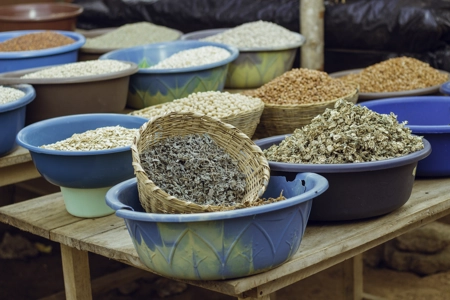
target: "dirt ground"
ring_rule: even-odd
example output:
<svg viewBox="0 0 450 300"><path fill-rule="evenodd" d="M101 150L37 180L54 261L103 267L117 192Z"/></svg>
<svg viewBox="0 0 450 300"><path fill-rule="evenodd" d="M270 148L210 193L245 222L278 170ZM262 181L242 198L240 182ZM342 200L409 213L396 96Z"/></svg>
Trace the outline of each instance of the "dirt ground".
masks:
<svg viewBox="0 0 450 300"><path fill-rule="evenodd" d="M37 299L46 300L65 299L63 292L64 287L59 245L37 236L19 230L13 227L0 223L0 242L6 234L14 238L21 238L40 249L35 256L14 259L0 258L0 299L17 300ZM174 300L206 299L217 300L226 300L235 298L174 281L165 279L144 271L132 280L122 281L120 275L118 280L106 284L99 278L131 269L124 264L90 253L90 267L94 299L119 300L161 299ZM364 292L386 299L401 300L425 300L450 299L450 271L422 277L412 273L400 272L383 267L377 268L364 266ZM277 292L277 299L288 300L317 299L317 300L340 299L338 293L342 278L342 272L339 265L331 268L301 281ZM17 186L0 189L1 200L0 204L4 205L11 201L22 201L19 199L30 199L47 188L51 191L52 187L45 187L45 183L38 184L39 189L25 189Z"/></svg>

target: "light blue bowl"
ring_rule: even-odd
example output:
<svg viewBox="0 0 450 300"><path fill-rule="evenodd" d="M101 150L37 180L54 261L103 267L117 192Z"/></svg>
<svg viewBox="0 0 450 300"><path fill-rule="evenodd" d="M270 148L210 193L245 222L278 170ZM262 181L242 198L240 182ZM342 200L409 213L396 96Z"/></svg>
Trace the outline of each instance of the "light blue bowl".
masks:
<svg viewBox="0 0 450 300"><path fill-rule="evenodd" d="M447 82L441 85L440 90L441 93L447 96L450 96L450 81Z"/></svg>
<svg viewBox="0 0 450 300"><path fill-rule="evenodd" d="M127 105L132 108L139 109L154 105L165 103L177 99L187 97L190 93L210 91L223 91L229 64L238 57L239 52L237 48L217 43L194 41L178 41L151 44L116 50L107 53L99 57L99 59L113 59L125 61L130 61L138 64L140 68L138 72L131 76L130 81ZM205 46L215 46L225 49L230 52L230 56L222 61L205 65L185 68L169 69L148 69L148 67L154 65L176 53L185 50L202 47Z"/></svg>
<svg viewBox="0 0 450 300"><path fill-rule="evenodd" d="M323 177L313 173L297 174L295 181L287 181L283 176L272 176L263 197L278 197L282 190L286 200L261 206L230 211L193 214L160 214L146 213L139 202L136 179L130 179L111 188L106 195L106 204L116 211L116 215L124 219L135 248L142 262L149 268L162 275L174 278L194 280L212 280L233 278L247 276L269 270L285 262L293 256L299 248L308 220L313 200L328 188L328 181Z"/></svg>
<svg viewBox="0 0 450 300"><path fill-rule="evenodd" d="M3 156L16 148L16 134L25 126L26 106L35 99L36 94L34 89L31 85L25 84L18 85L5 85L4 87L14 88L22 91L26 94L21 98L12 102L4 104L0 104L0 128L3 128L0 132L0 156Z"/></svg>
<svg viewBox="0 0 450 300"><path fill-rule="evenodd" d="M68 212L79 217L97 217L109 214L113 212L105 203L105 192L114 185L127 179L134 177L134 171L132 165L131 145L107 150L85 151L67 151L53 150L40 148L40 146L63 140L70 137L76 133L81 133L101 127L118 125L128 128L138 128L149 120L132 115L100 113L101 114L85 114L66 116L49 119L28 125L17 134L17 144L29 150L35 166L41 175L52 184L60 186Z"/></svg>
<svg viewBox="0 0 450 300"><path fill-rule="evenodd" d="M47 49L27 51L0 52L0 73L32 68L46 66L76 62L78 58L78 51L84 44L86 40L84 36L76 32L68 31L60 31L54 30L51 32L55 32L71 38L75 40L75 42L71 44ZM9 39L32 33L42 32L45 30L21 30L17 31L0 32L0 42L3 42Z"/></svg>

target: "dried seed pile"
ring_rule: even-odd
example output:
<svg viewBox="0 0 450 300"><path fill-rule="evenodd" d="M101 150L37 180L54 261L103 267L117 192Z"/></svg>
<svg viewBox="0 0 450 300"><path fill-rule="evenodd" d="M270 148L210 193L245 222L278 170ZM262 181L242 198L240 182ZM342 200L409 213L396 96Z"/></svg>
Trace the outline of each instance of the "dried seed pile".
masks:
<svg viewBox="0 0 450 300"><path fill-rule="evenodd" d="M20 77L23 78L65 78L74 77L89 76L105 74L122 71L130 68L130 65L123 62L118 61L114 60L93 60L91 61L85 61L81 62L69 63L53 67L50 67L31 73L26 74Z"/></svg>
<svg viewBox="0 0 450 300"><path fill-rule="evenodd" d="M202 47L180 51L161 61L155 65L148 68L151 69L164 69L183 68L204 65L224 60L230 56L230 52L222 48L213 46L206 46Z"/></svg>
<svg viewBox="0 0 450 300"><path fill-rule="evenodd" d="M399 123L395 114L379 114L365 107L341 100L336 103L335 109L326 109L324 113L315 117L310 124L295 130L291 136L285 138L279 145L275 145L263 151L269 161L292 163L323 164L332 164L366 162L383 160L403 156L424 148L422 138L411 134L411 130L405 126L406 122Z"/></svg>
<svg viewBox="0 0 450 300"><path fill-rule="evenodd" d="M89 130L82 133L74 134L70 137L52 144L42 145L41 148L64 151L83 151L104 150L122 147L131 146L138 129L130 129L118 125L116 126L107 126L98 128L93 130Z"/></svg>
<svg viewBox="0 0 450 300"><path fill-rule="evenodd" d="M82 48L108 48L112 49L119 48L124 48L148 44L160 42L171 41L178 39L180 35L180 32L167 27L156 25L149 22L136 22L138 23L128 24L121 26L116 29L97 37L87 38L85 43Z"/></svg>
<svg viewBox="0 0 450 300"><path fill-rule="evenodd" d="M2 86L0 84L0 105L8 103L13 102L25 96L25 94L23 91L13 88Z"/></svg>
<svg viewBox="0 0 450 300"><path fill-rule="evenodd" d="M207 37L201 40L227 44L239 48L256 48L279 47L298 44L303 40L298 35L277 24L270 22L260 20L258 21L245 23L241 25L212 36Z"/></svg>
<svg viewBox="0 0 450 300"><path fill-rule="evenodd" d="M45 31L43 32L33 33L27 34L12 38L0 43L0 52L28 51L46 49L51 48L58 47L71 44L76 41L71 38L56 32Z"/></svg>
<svg viewBox="0 0 450 300"><path fill-rule="evenodd" d="M356 92L356 85L339 79L332 78L325 72L303 68L299 68L290 70L279 76L257 89L249 91L247 94L259 98L268 104L286 105L305 104L324 102L347 96Z"/></svg>
<svg viewBox="0 0 450 300"><path fill-rule="evenodd" d="M193 93L184 98L177 99L161 105L152 106L139 110L135 111L130 114L148 118L148 119L171 112L192 112L218 118L222 118L253 110L265 104L259 98L255 98L239 94L231 94L227 92L213 91L206 92L201 92Z"/></svg>
<svg viewBox="0 0 450 300"><path fill-rule="evenodd" d="M182 200L202 205L233 206L241 202L245 194L246 183L244 174L239 169L238 163L225 151L214 142L209 135L190 134L185 136L176 136L167 138L140 153L141 165L152 181L168 194Z"/></svg>
<svg viewBox="0 0 450 300"><path fill-rule="evenodd" d="M364 69L360 73L354 74L350 74L341 78L341 79L355 82L359 84L361 93L370 93L393 92L403 91L426 88L442 84L449 80L448 74L442 73L438 70L433 68L427 63L421 61L410 57L397 57L375 64Z"/></svg>

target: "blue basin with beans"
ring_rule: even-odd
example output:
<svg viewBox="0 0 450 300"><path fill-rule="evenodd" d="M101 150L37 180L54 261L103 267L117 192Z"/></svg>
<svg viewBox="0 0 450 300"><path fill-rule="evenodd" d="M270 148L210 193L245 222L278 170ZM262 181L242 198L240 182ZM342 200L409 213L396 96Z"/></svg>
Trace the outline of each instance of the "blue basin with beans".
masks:
<svg viewBox="0 0 450 300"><path fill-rule="evenodd" d="M177 99L187 97L190 93L210 91L222 91L224 87L229 65L233 61L238 57L239 51L234 47L218 43L195 41L178 41L151 44L116 50L107 53L99 57L99 59L114 59L136 63L139 67L139 71L131 76L127 101L127 106L136 109L141 109L150 106L165 103ZM148 68L168 58L172 55L184 50L196 49L205 46L214 46L227 50L231 55L217 62L182 68L160 69L150 69Z"/></svg>

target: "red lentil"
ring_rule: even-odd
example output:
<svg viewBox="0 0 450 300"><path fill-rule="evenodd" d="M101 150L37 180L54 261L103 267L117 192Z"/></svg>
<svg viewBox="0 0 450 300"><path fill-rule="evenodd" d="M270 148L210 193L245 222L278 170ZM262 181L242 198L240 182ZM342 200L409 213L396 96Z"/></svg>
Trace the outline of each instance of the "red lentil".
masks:
<svg viewBox="0 0 450 300"><path fill-rule="evenodd" d="M12 38L0 43L0 52L28 51L45 49L57 47L66 45L74 43L76 41L71 38L56 32L44 31L45 32L32 33Z"/></svg>

